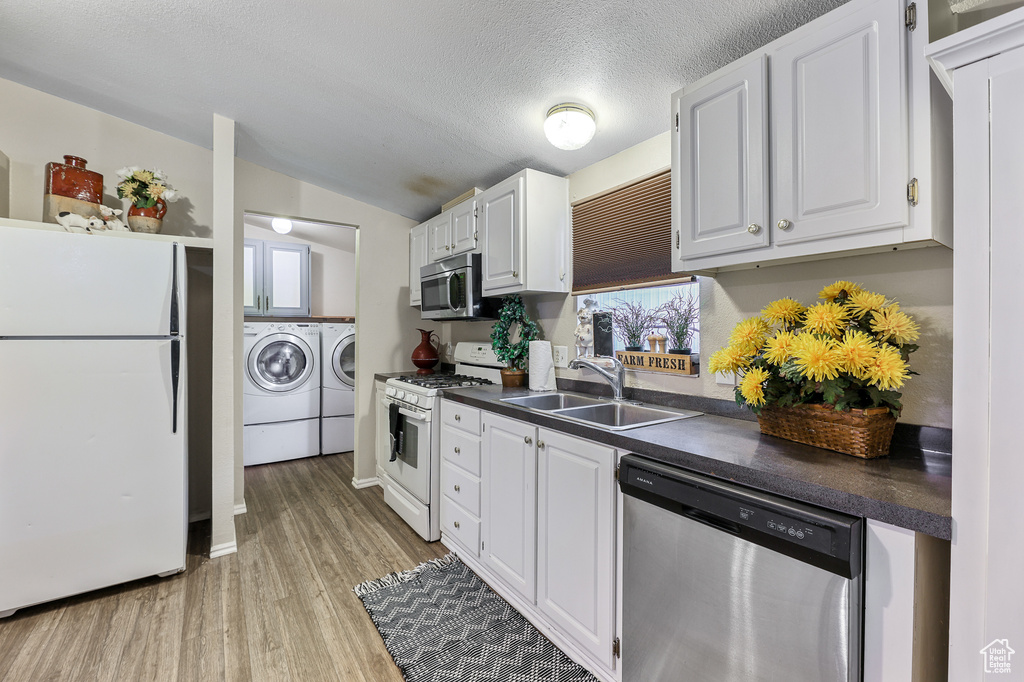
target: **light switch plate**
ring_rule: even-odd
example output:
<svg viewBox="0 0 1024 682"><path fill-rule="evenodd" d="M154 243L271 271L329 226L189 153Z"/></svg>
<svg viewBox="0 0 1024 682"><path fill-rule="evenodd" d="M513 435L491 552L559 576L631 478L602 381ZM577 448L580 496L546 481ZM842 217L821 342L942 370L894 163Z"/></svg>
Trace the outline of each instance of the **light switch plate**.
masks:
<svg viewBox="0 0 1024 682"><path fill-rule="evenodd" d="M553 360L555 368L568 368L568 350L567 346L553 346Z"/></svg>
<svg viewBox="0 0 1024 682"><path fill-rule="evenodd" d="M732 386L736 386L736 377L734 372L728 371L716 373L716 383L721 385Z"/></svg>

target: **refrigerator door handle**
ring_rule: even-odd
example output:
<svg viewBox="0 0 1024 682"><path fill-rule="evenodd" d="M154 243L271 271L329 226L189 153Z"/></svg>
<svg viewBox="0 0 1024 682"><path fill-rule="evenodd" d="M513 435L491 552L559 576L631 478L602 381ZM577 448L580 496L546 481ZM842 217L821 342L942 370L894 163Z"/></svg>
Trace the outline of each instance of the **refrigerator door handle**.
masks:
<svg viewBox="0 0 1024 682"><path fill-rule="evenodd" d="M177 433L178 403L178 394L180 363L180 345L181 341L177 338L171 339L170 357L171 363L170 369L172 390L172 433Z"/></svg>
<svg viewBox="0 0 1024 682"><path fill-rule="evenodd" d="M179 335L179 310L178 277L178 242L172 243L172 285L170 305L170 328L169 335L174 336Z"/></svg>

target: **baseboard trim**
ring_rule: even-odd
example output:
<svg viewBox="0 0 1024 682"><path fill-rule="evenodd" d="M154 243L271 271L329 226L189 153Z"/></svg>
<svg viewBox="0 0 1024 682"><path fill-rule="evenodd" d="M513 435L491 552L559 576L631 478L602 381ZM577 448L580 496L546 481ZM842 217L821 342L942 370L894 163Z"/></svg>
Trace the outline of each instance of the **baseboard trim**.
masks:
<svg viewBox="0 0 1024 682"><path fill-rule="evenodd" d="M380 480L377 476L372 478L362 479L353 478L351 484L354 488L359 489L380 485Z"/></svg>
<svg viewBox="0 0 1024 682"><path fill-rule="evenodd" d="M208 510L203 512L197 512L189 515L188 521L190 524L195 522L207 520L211 518L211 514Z"/></svg>
<svg viewBox="0 0 1024 682"><path fill-rule="evenodd" d="M233 539L232 541L212 546L210 552L210 557L211 559L235 553L237 552L237 542Z"/></svg>
<svg viewBox="0 0 1024 682"><path fill-rule="evenodd" d="M234 515L242 515L247 513L247 506L244 500L239 504L234 505Z"/></svg>

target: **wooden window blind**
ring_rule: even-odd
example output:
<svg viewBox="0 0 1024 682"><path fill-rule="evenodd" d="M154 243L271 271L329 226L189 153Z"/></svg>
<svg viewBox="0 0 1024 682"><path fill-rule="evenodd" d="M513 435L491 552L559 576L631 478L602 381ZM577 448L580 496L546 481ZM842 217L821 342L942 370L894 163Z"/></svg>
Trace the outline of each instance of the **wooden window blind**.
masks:
<svg viewBox="0 0 1024 682"><path fill-rule="evenodd" d="M657 175L576 205L573 209L573 295L689 281L693 278L672 272L670 170Z"/></svg>

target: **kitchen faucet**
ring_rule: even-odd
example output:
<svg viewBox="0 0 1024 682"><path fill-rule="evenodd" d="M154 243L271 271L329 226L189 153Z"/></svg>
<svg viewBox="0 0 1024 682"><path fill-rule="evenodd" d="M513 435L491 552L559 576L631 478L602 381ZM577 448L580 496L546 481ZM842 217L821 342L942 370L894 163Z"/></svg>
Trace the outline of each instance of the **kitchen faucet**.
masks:
<svg viewBox="0 0 1024 682"><path fill-rule="evenodd" d="M577 369L581 367L586 367L595 371L611 385L614 400L623 400L622 392L624 383L625 373L625 367L617 358L608 356L595 356L595 360L599 358L603 360L610 360L614 373L590 360L583 358L577 358L571 361L568 366L569 369Z"/></svg>

